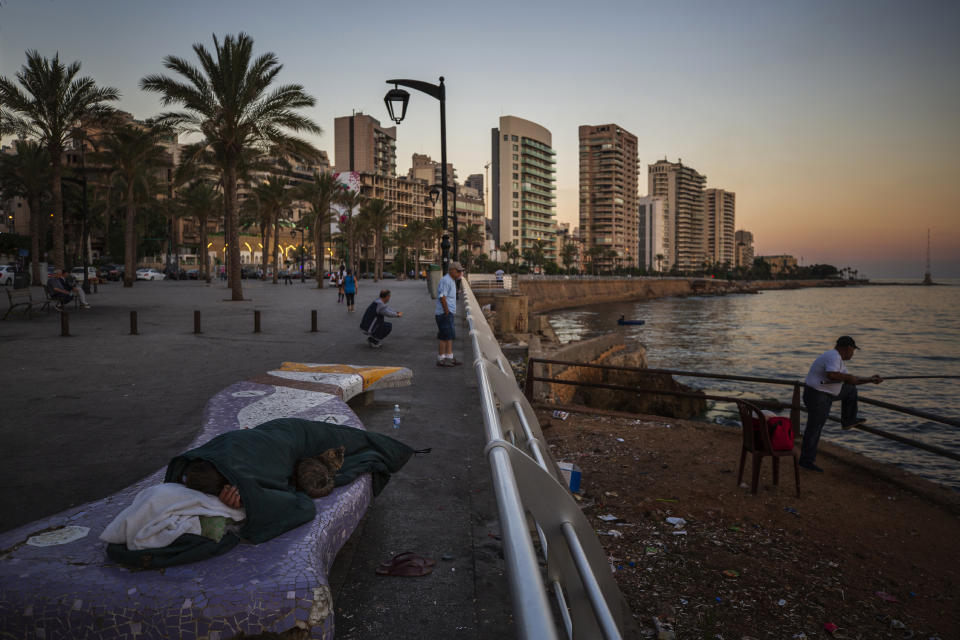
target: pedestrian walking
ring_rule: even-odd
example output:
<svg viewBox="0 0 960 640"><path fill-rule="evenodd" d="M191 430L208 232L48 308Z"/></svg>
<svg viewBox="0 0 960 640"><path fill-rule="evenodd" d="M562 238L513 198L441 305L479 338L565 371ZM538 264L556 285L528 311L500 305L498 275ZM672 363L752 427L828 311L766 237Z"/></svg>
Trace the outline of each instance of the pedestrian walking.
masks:
<svg viewBox="0 0 960 640"><path fill-rule="evenodd" d="M340 270L335 274L335 281L338 291L338 303L344 302L345 296L344 287L345 277L344 268L341 264Z"/></svg>
<svg viewBox="0 0 960 640"><path fill-rule="evenodd" d="M357 286L357 281L351 269L347 269L342 288L346 300L347 310L349 312L354 312L354 302L358 287Z"/></svg>

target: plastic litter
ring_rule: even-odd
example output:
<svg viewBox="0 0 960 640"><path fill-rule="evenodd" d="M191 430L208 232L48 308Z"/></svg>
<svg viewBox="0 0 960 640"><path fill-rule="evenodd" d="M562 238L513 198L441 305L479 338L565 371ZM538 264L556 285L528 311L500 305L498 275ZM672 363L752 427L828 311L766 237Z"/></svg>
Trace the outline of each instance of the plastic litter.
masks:
<svg viewBox="0 0 960 640"><path fill-rule="evenodd" d="M835 633L839 628L839 626L832 622L828 622L824 624L824 630L831 634Z"/></svg>
<svg viewBox="0 0 960 640"><path fill-rule="evenodd" d="M658 553L658 549L655 547L651 546L647 546L646 545L645 550L646 555L654 555Z"/></svg>
<svg viewBox="0 0 960 640"><path fill-rule="evenodd" d="M780 599L777 603L778 606L785 606L787 603L788 602L784 599Z"/></svg>
<svg viewBox="0 0 960 640"><path fill-rule="evenodd" d="M615 521L620 520L620 518L614 515L610 514L605 514L607 515L602 515L598 516L600 520L607 521Z"/></svg>
<svg viewBox="0 0 960 640"><path fill-rule="evenodd" d="M905 629L906 625L902 622L898 620L894 619L892 620L891 621L890 626L894 629Z"/></svg>
<svg viewBox="0 0 960 640"><path fill-rule="evenodd" d="M730 578L738 578L740 574L737 570L727 569L722 572L723 575Z"/></svg>
<svg viewBox="0 0 960 640"><path fill-rule="evenodd" d="M658 617L654 615L653 619L653 623L657 633L657 640L674 640L675 636L673 628L669 622L663 621Z"/></svg>
<svg viewBox="0 0 960 640"><path fill-rule="evenodd" d="M623 536L622 532L615 530L609 530L607 531L598 531L598 534L610 536L614 537L619 538Z"/></svg>
<svg viewBox="0 0 960 640"><path fill-rule="evenodd" d="M675 503L679 501L676 499L665 499L659 498L655 501L662 502Z"/></svg>
<svg viewBox="0 0 960 640"><path fill-rule="evenodd" d="M558 410L554 410L551 417L556 418L562 420L560 421L564 421L569 417L569 413L564 411Z"/></svg>
<svg viewBox="0 0 960 640"><path fill-rule="evenodd" d="M794 508L790 507L784 507L784 511L785 511L792 514L796 516L800 516L799 515L798 511Z"/></svg>
<svg viewBox="0 0 960 640"><path fill-rule="evenodd" d="M898 598L892 595L882 591L878 591L874 594L881 599L887 602L896 603L900 602Z"/></svg>
<svg viewBox="0 0 960 640"><path fill-rule="evenodd" d="M671 533L675 536L683 536L687 535L687 531L685 530L676 530Z"/></svg>
<svg viewBox="0 0 960 640"><path fill-rule="evenodd" d="M730 532L731 531L738 532L740 531L740 527L738 526L733 526L729 527Z"/></svg>
<svg viewBox="0 0 960 640"><path fill-rule="evenodd" d="M625 442L625 440L623 438L619 438L619 437L615 439L619 442Z"/></svg>
<svg viewBox="0 0 960 640"><path fill-rule="evenodd" d="M675 528L679 529L685 526L686 522L683 518L677 517L667 517L666 522L674 525Z"/></svg>

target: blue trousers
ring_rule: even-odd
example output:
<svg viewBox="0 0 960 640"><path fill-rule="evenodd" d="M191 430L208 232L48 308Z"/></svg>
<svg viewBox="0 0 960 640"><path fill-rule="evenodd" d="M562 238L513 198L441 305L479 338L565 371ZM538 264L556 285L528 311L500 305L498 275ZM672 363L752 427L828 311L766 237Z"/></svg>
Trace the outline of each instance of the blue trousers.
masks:
<svg viewBox="0 0 960 640"><path fill-rule="evenodd" d="M806 428L803 435L800 458L800 462L811 464L815 461L822 429L828 417L834 398L841 398L841 425L848 425L856 422L858 411L856 386L848 383L843 383L839 396L835 396L809 387L804 388L803 401L808 411L808 418Z"/></svg>

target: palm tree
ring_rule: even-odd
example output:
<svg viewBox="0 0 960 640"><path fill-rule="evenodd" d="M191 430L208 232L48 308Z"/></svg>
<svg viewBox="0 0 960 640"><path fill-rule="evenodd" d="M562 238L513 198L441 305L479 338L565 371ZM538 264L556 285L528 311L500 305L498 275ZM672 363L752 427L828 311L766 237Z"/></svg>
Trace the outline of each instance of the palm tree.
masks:
<svg viewBox="0 0 960 640"><path fill-rule="evenodd" d="M439 262L441 258L442 252L442 238L445 232L443 225L443 221L442 217L435 217L426 221L425 224L426 228L430 230L430 236L432 240L432 247Z"/></svg>
<svg viewBox="0 0 960 640"><path fill-rule="evenodd" d="M594 275L598 275L598 263L601 257L604 253L604 247L596 245L587 250L587 255L590 257L591 265L593 269Z"/></svg>
<svg viewBox="0 0 960 640"><path fill-rule="evenodd" d="M666 258L665 254L659 253L655 255L655 260L657 263L657 268L658 272L662 272L662 265Z"/></svg>
<svg viewBox="0 0 960 640"><path fill-rule="evenodd" d="M542 268L544 264L546 251L548 244L544 239L537 239L532 242L531 248L531 252L535 265Z"/></svg>
<svg viewBox="0 0 960 640"><path fill-rule="evenodd" d="M63 153L76 125L105 117L111 111L104 103L119 99L118 90L112 87L98 87L90 77L77 77L81 66L79 62L63 65L57 53L52 59L42 58L36 50L26 51L27 62L16 76L19 86L6 77L0 77L0 104L4 105L0 117L0 131L17 133L20 137L35 139L47 151L51 168L51 191L53 215L53 263L58 268L65 268L62 179Z"/></svg>
<svg viewBox="0 0 960 640"><path fill-rule="evenodd" d="M345 189L339 199L339 204L345 212L341 218L340 224L341 230L346 242L346 265L357 274L359 261L357 253L357 246L359 242L359 236L360 226L358 221L359 213L366 198L357 191Z"/></svg>
<svg viewBox="0 0 960 640"><path fill-rule="evenodd" d="M460 230L458 239L461 244L469 250L478 247L482 247L485 235L480 225L470 223L466 225ZM469 258L466 260L469 262Z"/></svg>
<svg viewBox="0 0 960 640"><path fill-rule="evenodd" d="M568 242L563 245L561 252L561 260L568 274L576 260L577 252L577 245L571 242Z"/></svg>
<svg viewBox="0 0 960 640"><path fill-rule="evenodd" d="M209 258L207 250L207 232L208 222L212 216L218 216L222 209L221 194L208 182L201 180L195 180L177 192L177 204L184 216L189 216L196 219L199 227L201 259L200 268L200 277L210 282Z"/></svg>
<svg viewBox="0 0 960 640"><path fill-rule="evenodd" d="M30 211L31 259L31 282L35 285L43 286L44 280L41 276L39 262L42 212L42 203L49 193L50 185L50 164L48 152L35 141L18 140L14 143L15 155L0 154L0 192L4 198L20 196L25 199Z"/></svg>
<svg viewBox="0 0 960 640"><path fill-rule="evenodd" d="M421 260L421 252L424 244L432 235L430 231L423 220L415 220L407 225L407 229L410 239L410 243L414 252L414 263L416 276L419 277Z"/></svg>
<svg viewBox="0 0 960 640"><path fill-rule="evenodd" d="M255 148L264 150L268 147L299 157L312 158L317 152L310 144L284 131L319 134L323 131L310 118L296 113L296 109L315 106L315 99L307 94L299 84L280 85L268 91L282 67L274 53L267 53L253 59L253 38L242 32L236 36L226 35L221 43L215 35L213 54L198 42L192 47L200 62L200 68L174 55L164 58L164 66L183 78L177 79L162 75L151 75L142 79L140 85L143 90L161 93L163 105L182 104L186 111L164 113L162 119L166 122L204 135L203 147L212 149L222 174L232 299L243 300L242 291L237 202L237 183L244 150Z"/></svg>
<svg viewBox="0 0 960 640"><path fill-rule="evenodd" d="M278 284L280 260L279 253L280 222L293 200L293 194L289 188L289 180L281 176L270 175L267 180L256 185L253 190L260 209L261 220L266 222L266 228L273 227L273 271L272 284ZM269 239L264 246L264 252L269 246Z"/></svg>
<svg viewBox="0 0 960 640"><path fill-rule="evenodd" d="M132 287L135 277L138 240L136 229L137 204L145 201L153 190L156 169L171 163L167 150L160 143L169 131L160 125L141 125L122 124L109 131L101 140L101 150L93 154L96 162L112 167L109 179L111 184L123 189L125 212L125 262L124 287Z"/></svg>
<svg viewBox="0 0 960 640"><path fill-rule="evenodd" d="M383 265L383 234L395 211L383 199L370 199L364 206L362 214L369 231L373 235L374 247L374 281L382 279Z"/></svg>
<svg viewBox="0 0 960 640"><path fill-rule="evenodd" d="M617 267L617 262L619 255L615 249L609 248L605 248L603 251L602 257L605 262L609 262L611 266L611 272L615 274Z"/></svg>
<svg viewBox="0 0 960 640"><path fill-rule="evenodd" d="M313 181L300 184L295 191L296 197L310 203L311 209L310 213L303 219L303 223L313 229L314 244L316 248L317 280L317 288L323 288L324 284L323 270L322 266L324 255L323 251L325 230L329 229L335 215L334 205L338 203L344 193L344 185L336 179L332 173L319 173L314 176Z"/></svg>
<svg viewBox="0 0 960 640"><path fill-rule="evenodd" d="M399 259L401 268L400 271L404 280L408 275L407 268L408 251L413 243L413 235L408 225L400 225L395 230L391 238L396 248L394 260L395 265Z"/></svg>

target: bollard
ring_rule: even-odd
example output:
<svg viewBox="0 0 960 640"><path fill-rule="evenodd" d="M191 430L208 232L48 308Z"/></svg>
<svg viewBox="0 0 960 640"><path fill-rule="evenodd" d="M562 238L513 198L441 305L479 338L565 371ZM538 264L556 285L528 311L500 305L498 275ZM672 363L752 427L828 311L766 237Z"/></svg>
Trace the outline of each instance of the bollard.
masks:
<svg viewBox="0 0 960 640"><path fill-rule="evenodd" d="M69 315L67 311L61 310L60 314L61 320L61 337L70 337L69 324Z"/></svg>
<svg viewBox="0 0 960 640"><path fill-rule="evenodd" d="M194 314L194 334L198 334L202 333L201 328L201 311L195 309Z"/></svg>
<svg viewBox="0 0 960 640"><path fill-rule="evenodd" d="M138 324L137 311L131 309L130 314L130 335L138 335Z"/></svg>
<svg viewBox="0 0 960 640"><path fill-rule="evenodd" d="M261 316L259 310L254 310L254 333L260 333L260 324Z"/></svg>
<svg viewBox="0 0 960 640"><path fill-rule="evenodd" d="M318 332L318 314L317 310L311 310L311 332Z"/></svg>

